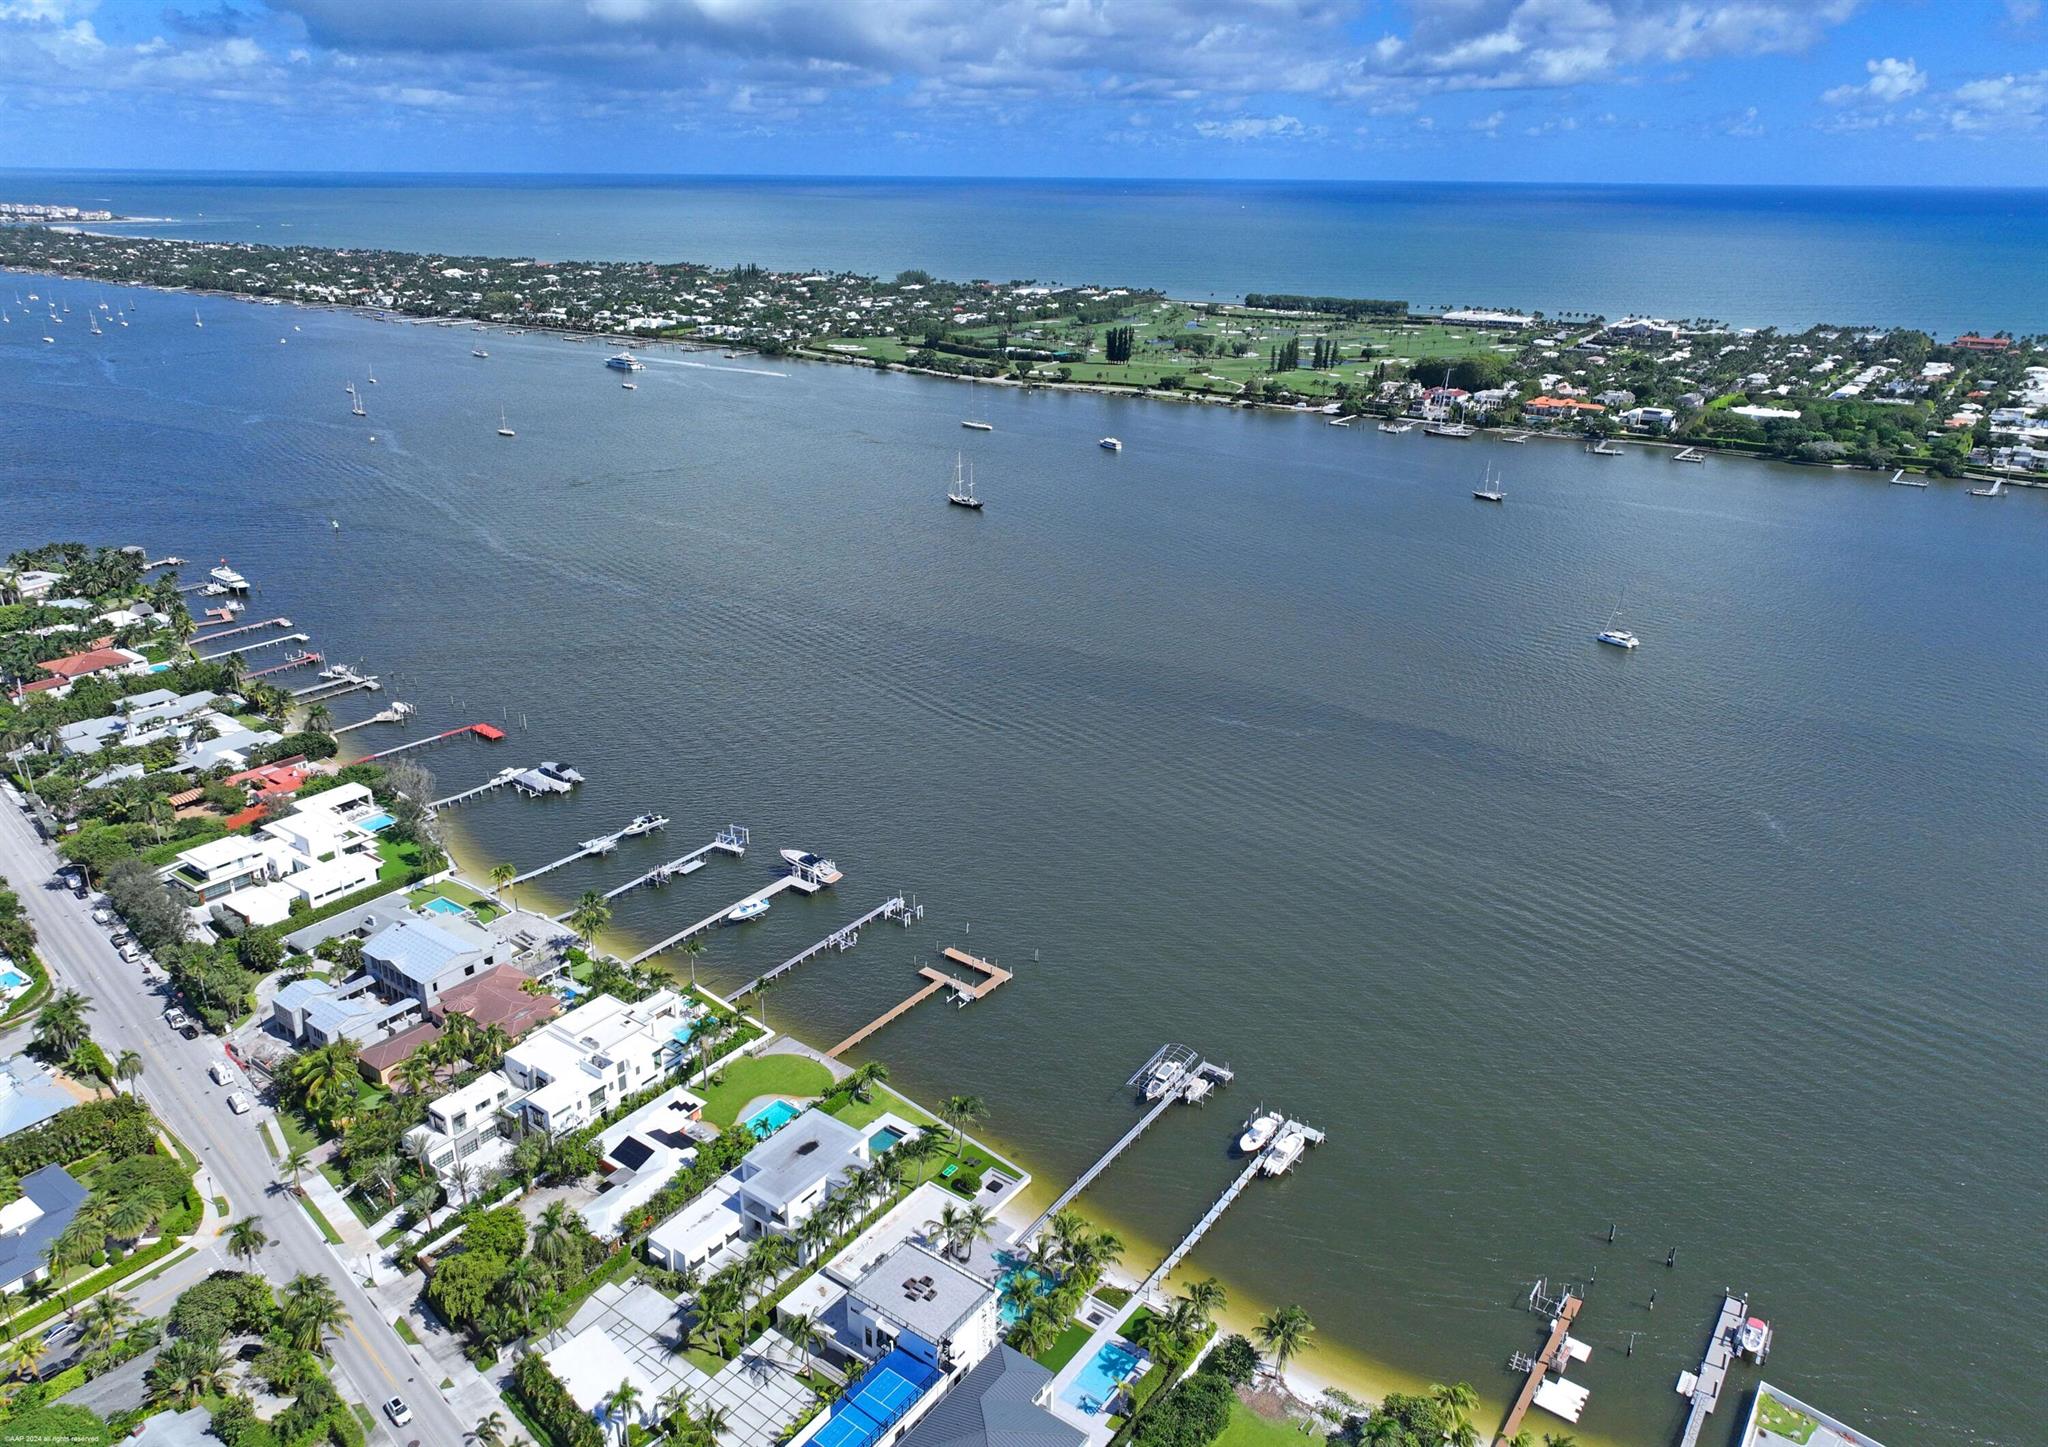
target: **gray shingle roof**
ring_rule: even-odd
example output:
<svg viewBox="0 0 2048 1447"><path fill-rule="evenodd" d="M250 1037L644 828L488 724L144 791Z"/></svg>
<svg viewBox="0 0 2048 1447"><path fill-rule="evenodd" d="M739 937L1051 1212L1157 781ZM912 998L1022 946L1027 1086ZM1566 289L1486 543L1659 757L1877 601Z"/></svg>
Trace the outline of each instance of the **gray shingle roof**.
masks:
<svg viewBox="0 0 2048 1447"><path fill-rule="evenodd" d="M0 1235L0 1284L12 1284L45 1265L45 1248L67 1228L89 1192L61 1166L49 1164L20 1179L22 1195L39 1206L44 1213L16 1234Z"/></svg>
<svg viewBox="0 0 2048 1447"><path fill-rule="evenodd" d="M1047 1369L1006 1345L1001 1345L963 1378L932 1407L897 1447L1082 1447L1086 1435L1035 1404L1034 1398L1052 1379Z"/></svg>

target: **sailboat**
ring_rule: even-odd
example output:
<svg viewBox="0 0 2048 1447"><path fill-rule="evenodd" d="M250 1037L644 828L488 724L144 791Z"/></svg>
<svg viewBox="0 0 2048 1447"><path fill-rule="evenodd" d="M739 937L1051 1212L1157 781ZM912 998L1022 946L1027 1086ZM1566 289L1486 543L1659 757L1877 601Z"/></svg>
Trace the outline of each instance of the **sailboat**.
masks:
<svg viewBox="0 0 2048 1447"><path fill-rule="evenodd" d="M501 405L501 424L496 433L502 437L511 438L516 436L516 432L510 428L507 422L504 408Z"/></svg>
<svg viewBox="0 0 2048 1447"><path fill-rule="evenodd" d="M1596 636L1598 642L1628 650L1632 650L1639 646L1639 640L1633 633L1617 628L1616 624L1622 605L1622 600L1618 598L1617 604L1606 625Z"/></svg>
<svg viewBox="0 0 2048 1447"><path fill-rule="evenodd" d="M200 316L198 311L195 307L194 317L195 327L199 327L203 328L203 321Z"/></svg>
<svg viewBox="0 0 2048 1447"><path fill-rule="evenodd" d="M1470 438L1477 430L1469 424L1451 422L1450 417L1450 403L1447 394L1440 403L1435 418L1424 426L1425 434L1429 436L1456 438ZM1447 367L1443 387L1445 394L1449 391L1451 369Z"/></svg>
<svg viewBox="0 0 2048 1447"><path fill-rule="evenodd" d="M1504 503L1505 497L1503 484L1494 474L1491 464L1489 464L1480 489L1475 489L1472 495L1475 499L1498 504Z"/></svg>
<svg viewBox="0 0 2048 1447"><path fill-rule="evenodd" d="M983 504L974 493L971 475L963 482L961 458L956 453L956 471L952 487L948 495L948 504L972 510L980 510Z"/></svg>
<svg viewBox="0 0 2048 1447"><path fill-rule="evenodd" d="M362 417L367 415L360 395L351 388L352 403L351 412L355 417Z"/></svg>
<svg viewBox="0 0 2048 1447"><path fill-rule="evenodd" d="M367 384L372 385L377 384L377 380L374 375L374 371L372 368L367 378Z"/></svg>

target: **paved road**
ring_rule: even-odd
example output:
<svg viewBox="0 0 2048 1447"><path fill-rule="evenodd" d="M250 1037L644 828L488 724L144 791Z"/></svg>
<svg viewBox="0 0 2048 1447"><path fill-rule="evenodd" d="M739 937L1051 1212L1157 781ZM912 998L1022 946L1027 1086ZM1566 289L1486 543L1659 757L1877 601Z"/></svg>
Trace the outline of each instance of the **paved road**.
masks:
<svg viewBox="0 0 2048 1447"><path fill-rule="evenodd" d="M123 962L103 932L91 922L87 903L49 884L58 863L8 789L0 789L0 872L20 896L40 938L39 951L57 988L77 988L95 1001L89 1020L92 1035L111 1056L132 1047L143 1057L142 1095L166 1124L202 1161L201 1190L227 1196L235 1215L260 1212L272 1241L255 1265L278 1284L304 1272L332 1280L353 1320L332 1348L340 1373L357 1397L375 1410L388 1396L403 1396L412 1408L413 1421L396 1436L380 1413L372 1440L435 1447L458 1447L467 1430L398 1338L296 1203L275 1192L277 1174L257 1132L267 1110L236 1117L225 1106L225 1092L206 1077L207 1066L223 1057L220 1041L207 1035L188 1042L162 1025L164 1000L149 990L136 967Z"/></svg>

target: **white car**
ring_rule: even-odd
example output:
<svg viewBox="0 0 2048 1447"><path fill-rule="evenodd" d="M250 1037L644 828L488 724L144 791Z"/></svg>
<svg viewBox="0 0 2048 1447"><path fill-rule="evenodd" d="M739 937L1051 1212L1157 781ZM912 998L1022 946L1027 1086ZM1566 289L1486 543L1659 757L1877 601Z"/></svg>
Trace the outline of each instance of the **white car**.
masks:
<svg viewBox="0 0 2048 1447"><path fill-rule="evenodd" d="M132 942L119 945L119 952L122 959L131 964L138 963L142 957L142 953L139 947Z"/></svg>
<svg viewBox="0 0 2048 1447"><path fill-rule="evenodd" d="M233 1071L225 1061L216 1061L209 1068L208 1074L216 1085L231 1085L236 1083L236 1077Z"/></svg>
<svg viewBox="0 0 2048 1447"><path fill-rule="evenodd" d="M402 1426L408 1424L412 1418L411 1410L402 1398L394 1397L383 1403L383 1409L394 1425Z"/></svg>
<svg viewBox="0 0 2048 1447"><path fill-rule="evenodd" d="M252 1103L248 1097L239 1091L229 1093L226 1099L228 1106L236 1115L247 1114L252 1109Z"/></svg>

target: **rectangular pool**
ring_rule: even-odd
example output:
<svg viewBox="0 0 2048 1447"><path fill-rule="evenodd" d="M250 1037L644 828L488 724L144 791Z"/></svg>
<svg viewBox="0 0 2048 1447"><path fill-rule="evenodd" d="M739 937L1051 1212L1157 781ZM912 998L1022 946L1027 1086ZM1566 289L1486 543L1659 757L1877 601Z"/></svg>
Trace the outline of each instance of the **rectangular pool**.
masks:
<svg viewBox="0 0 2048 1447"><path fill-rule="evenodd" d="M394 817L382 811L357 821L359 827L373 833L381 831L395 822Z"/></svg>
<svg viewBox="0 0 2048 1447"><path fill-rule="evenodd" d="M801 1113L799 1108L786 1099L779 1099L765 1106L746 1119L745 1123L758 1137L765 1138L780 1130Z"/></svg>
<svg viewBox="0 0 2048 1447"><path fill-rule="evenodd" d="M1099 1350L1062 1394L1062 1401L1088 1415L1100 1415L1106 1411L1124 1383L1142 1372L1150 1362L1146 1354L1120 1339L1113 1339Z"/></svg>
<svg viewBox="0 0 2048 1447"><path fill-rule="evenodd" d="M0 989L13 989L29 984L29 979L14 969L9 969L0 974Z"/></svg>
<svg viewBox="0 0 2048 1447"><path fill-rule="evenodd" d="M895 1127L883 1126L869 1137L871 1156L879 1157L895 1146L904 1139L905 1133Z"/></svg>
<svg viewBox="0 0 2048 1447"><path fill-rule="evenodd" d="M421 906L422 910L427 913L446 916L464 916L467 912L465 907L443 896L435 895Z"/></svg>

